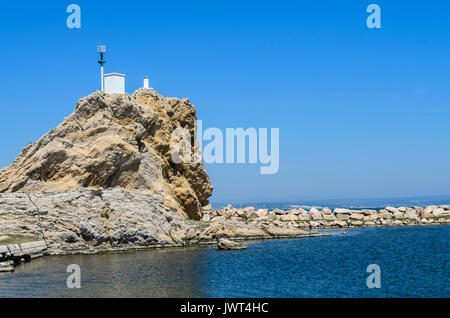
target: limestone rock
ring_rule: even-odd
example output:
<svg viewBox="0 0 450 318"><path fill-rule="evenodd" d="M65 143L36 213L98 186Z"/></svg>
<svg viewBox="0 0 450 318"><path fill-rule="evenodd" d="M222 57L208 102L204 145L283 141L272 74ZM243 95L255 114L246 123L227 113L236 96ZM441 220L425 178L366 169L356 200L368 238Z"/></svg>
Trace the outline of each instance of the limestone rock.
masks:
<svg viewBox="0 0 450 318"><path fill-rule="evenodd" d="M298 220L309 220L311 219L311 215L309 213L305 212L304 213L300 213L297 217L298 217Z"/></svg>
<svg viewBox="0 0 450 318"><path fill-rule="evenodd" d="M362 220L364 217L365 216L361 213L352 213L350 217L352 219L358 220Z"/></svg>
<svg viewBox="0 0 450 318"><path fill-rule="evenodd" d="M196 109L187 99L165 98L152 89L140 89L131 95L94 93L79 100L73 113L54 129L46 134L37 141L26 146L10 166L0 170L0 192L58 192L117 187L129 190L145 190L152 194L163 196L166 205L184 217L198 219L202 218L202 207L207 205L213 189L206 171L201 161L190 161L193 163L176 163L171 156L179 141L172 138L174 130L184 128L194 136L196 121ZM195 144L191 146L191 153L196 153L199 145Z"/></svg>
<svg viewBox="0 0 450 318"><path fill-rule="evenodd" d="M434 217L437 217L445 214L445 210L442 208L437 208L433 209L432 213Z"/></svg>
<svg viewBox="0 0 450 318"><path fill-rule="evenodd" d="M337 221L334 221L330 224L333 225L337 225L339 227L346 227L347 225L348 224L344 221L340 220L335 220Z"/></svg>
<svg viewBox="0 0 450 318"><path fill-rule="evenodd" d="M389 211L387 212L395 213L399 212L398 209L397 209L394 207L386 207L385 210Z"/></svg>
<svg viewBox="0 0 450 318"><path fill-rule="evenodd" d="M217 247L220 250L237 250L246 249L246 246L243 246L242 244L225 239L221 238L222 239L219 239Z"/></svg>
<svg viewBox="0 0 450 318"><path fill-rule="evenodd" d="M45 211L41 216L42 229L52 251L67 251L101 247L167 245L179 244L185 233L189 231L193 226L181 216L164 204L164 197L152 194L145 190L128 190L116 188L99 191L84 190L54 193L29 193L32 203L24 193L10 193L2 194L0 198L0 229L5 233L25 235L41 238L41 229L38 222L38 214L34 203L38 206L40 211Z"/></svg>
<svg viewBox="0 0 450 318"><path fill-rule="evenodd" d="M296 215L290 214L286 214L288 215L281 215L280 218L282 221L293 221L298 220L298 217Z"/></svg>
<svg viewBox="0 0 450 318"><path fill-rule="evenodd" d="M3 272L12 272L14 271L13 262L9 261L5 262L0 262L0 273Z"/></svg>
<svg viewBox="0 0 450 318"><path fill-rule="evenodd" d="M334 214L322 213L323 219L329 221L331 221L336 220L336 216Z"/></svg>
<svg viewBox="0 0 450 318"><path fill-rule="evenodd" d="M319 210L315 208L311 208L309 212L311 214L311 218L314 220L318 220L323 219L322 215L319 211Z"/></svg>
<svg viewBox="0 0 450 318"><path fill-rule="evenodd" d="M333 210L333 213L336 214L348 214L348 215L352 214L352 211L348 209L342 208L337 208Z"/></svg>
<svg viewBox="0 0 450 318"><path fill-rule="evenodd" d="M408 208L406 212L405 213L404 217L408 219L418 219L418 214L415 209Z"/></svg>
<svg viewBox="0 0 450 318"><path fill-rule="evenodd" d="M278 209L275 209L271 211L277 215L282 215L286 214L286 211Z"/></svg>
<svg viewBox="0 0 450 318"><path fill-rule="evenodd" d="M255 211L256 215L261 218L262 217L267 217L268 214L268 210L266 209L259 209Z"/></svg>
<svg viewBox="0 0 450 318"><path fill-rule="evenodd" d="M404 218L404 213L400 212L397 212L393 213L393 218L395 219L399 219Z"/></svg>
<svg viewBox="0 0 450 318"><path fill-rule="evenodd" d="M331 214L332 213L331 209L330 209L326 207L322 209L321 212L323 214Z"/></svg>

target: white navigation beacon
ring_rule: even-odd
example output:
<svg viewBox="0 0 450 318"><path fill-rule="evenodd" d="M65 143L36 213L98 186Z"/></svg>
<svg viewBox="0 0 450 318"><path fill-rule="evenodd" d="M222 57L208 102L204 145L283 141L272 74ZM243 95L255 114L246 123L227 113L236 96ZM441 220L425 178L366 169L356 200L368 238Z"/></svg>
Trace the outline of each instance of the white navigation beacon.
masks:
<svg viewBox="0 0 450 318"><path fill-rule="evenodd" d="M125 74L114 73L104 74L104 92L110 94L114 94L116 93L121 94L125 94Z"/></svg>
<svg viewBox="0 0 450 318"><path fill-rule="evenodd" d="M97 52L100 53L106 53L106 46L104 45L99 45L97 48Z"/></svg>
<svg viewBox="0 0 450 318"><path fill-rule="evenodd" d="M144 81L144 88L147 89L149 88L149 80L148 76L145 76Z"/></svg>

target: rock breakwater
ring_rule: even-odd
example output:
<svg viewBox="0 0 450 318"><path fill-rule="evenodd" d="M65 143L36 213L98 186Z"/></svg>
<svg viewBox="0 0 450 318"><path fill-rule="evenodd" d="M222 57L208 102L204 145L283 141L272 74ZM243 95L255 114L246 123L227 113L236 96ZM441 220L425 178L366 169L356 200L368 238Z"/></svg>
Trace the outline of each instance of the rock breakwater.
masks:
<svg viewBox="0 0 450 318"><path fill-rule="evenodd" d="M302 208L287 210L274 209L270 211L267 209L255 209L254 207L236 208L230 205L222 209L215 210L209 205L204 208L203 221L233 220L235 221L255 223L266 222L270 222L277 224L281 222L288 223L292 226L302 228L339 228L369 226L395 226L414 225L437 224L450 224L450 205L431 206L421 207L387 207L383 209L360 209L356 210L341 208L337 208L333 210L325 207L320 209L314 207L307 210Z"/></svg>

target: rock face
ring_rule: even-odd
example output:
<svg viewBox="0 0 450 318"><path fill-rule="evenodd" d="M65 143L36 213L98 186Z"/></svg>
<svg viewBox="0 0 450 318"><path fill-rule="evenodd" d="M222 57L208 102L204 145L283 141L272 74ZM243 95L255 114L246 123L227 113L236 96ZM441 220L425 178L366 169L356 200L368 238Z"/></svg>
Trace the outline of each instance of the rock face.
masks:
<svg viewBox="0 0 450 318"><path fill-rule="evenodd" d="M189 222L164 204L164 197L160 195L149 194L147 190L136 190L132 191L118 188L102 190L84 190L56 193L12 193L0 194L0 230L4 233L26 235L42 239L42 231L53 253L58 253L90 249L127 246L175 245L179 244L184 236L192 227ZM35 206L39 207L41 230L38 212Z"/></svg>
<svg viewBox="0 0 450 318"><path fill-rule="evenodd" d="M196 109L187 99L165 98L152 89L140 89L131 95L94 93L79 100L73 113L59 125L36 142L26 146L10 166L0 171L0 192L62 192L92 189L122 188L129 190L145 190L154 195L162 196L164 205L186 218L198 219L202 218L202 207L207 205L213 189L211 183L202 163L175 163L171 157L171 146L178 141L173 140L172 134L176 128L184 128L190 132L191 136L195 136L196 116ZM192 144L192 152L198 149L198 145Z"/></svg>

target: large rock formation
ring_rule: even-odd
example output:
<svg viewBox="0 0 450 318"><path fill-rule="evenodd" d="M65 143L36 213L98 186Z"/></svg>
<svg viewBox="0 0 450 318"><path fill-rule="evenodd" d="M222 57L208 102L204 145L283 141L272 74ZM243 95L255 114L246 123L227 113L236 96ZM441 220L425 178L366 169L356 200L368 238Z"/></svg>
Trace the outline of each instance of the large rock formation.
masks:
<svg viewBox="0 0 450 318"><path fill-rule="evenodd" d="M208 204L213 188L202 163L174 163L171 157L172 132L178 128L186 128L194 137L196 121L196 111L188 99L165 98L152 89L140 89L131 95L94 93L79 100L73 113L54 129L46 134L39 140L26 146L10 166L0 171L0 192L62 192L95 189L120 188L131 190L146 190L151 194L161 196L165 205L185 218L200 219L202 215L202 207ZM194 142L192 152L198 146Z"/></svg>

